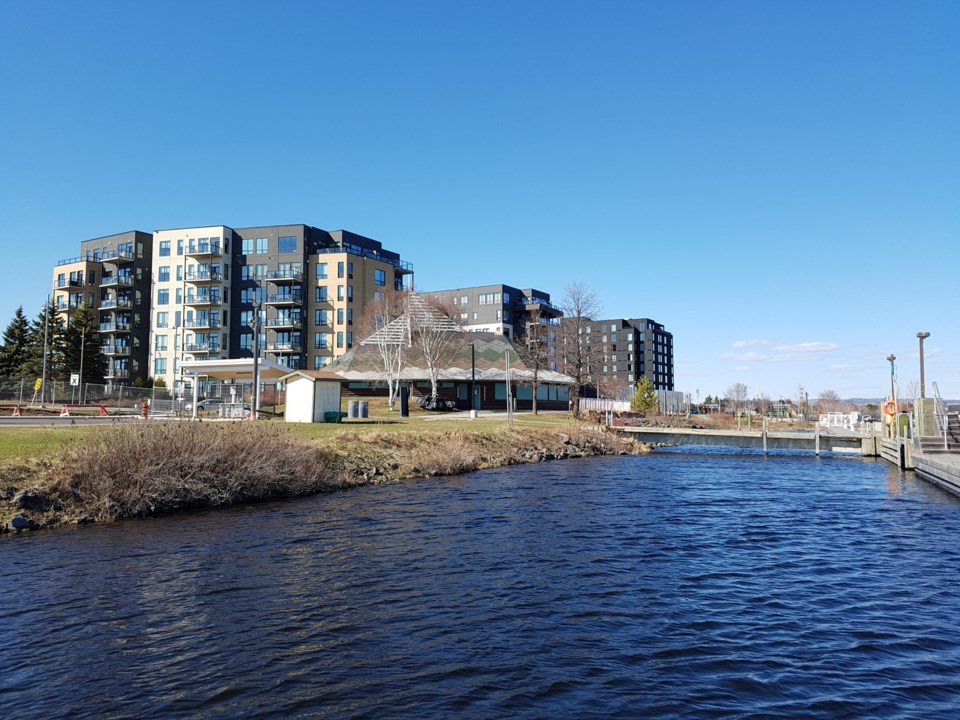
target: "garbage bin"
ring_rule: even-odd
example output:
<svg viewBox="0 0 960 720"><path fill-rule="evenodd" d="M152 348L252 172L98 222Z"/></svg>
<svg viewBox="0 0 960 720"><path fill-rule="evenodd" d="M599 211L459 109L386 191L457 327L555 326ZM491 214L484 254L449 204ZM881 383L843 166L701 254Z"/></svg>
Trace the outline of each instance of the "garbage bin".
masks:
<svg viewBox="0 0 960 720"><path fill-rule="evenodd" d="M358 417L358 401L354 400L350 400L348 403L347 417L350 419L354 419Z"/></svg>
<svg viewBox="0 0 960 720"><path fill-rule="evenodd" d="M368 418L368 401L359 401L359 418Z"/></svg>

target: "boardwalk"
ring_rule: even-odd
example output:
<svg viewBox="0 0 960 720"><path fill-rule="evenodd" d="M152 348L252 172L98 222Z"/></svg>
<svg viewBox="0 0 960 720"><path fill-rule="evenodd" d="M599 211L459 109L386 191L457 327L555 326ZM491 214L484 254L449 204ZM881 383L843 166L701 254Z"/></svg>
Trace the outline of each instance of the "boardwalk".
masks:
<svg viewBox="0 0 960 720"><path fill-rule="evenodd" d="M847 431L832 429L828 431L783 431L700 429L643 427L614 427L616 431L626 433L643 442L651 444L724 446L776 450L804 450L816 453L825 452L847 453L875 457L878 453L877 437L873 434L862 435Z"/></svg>

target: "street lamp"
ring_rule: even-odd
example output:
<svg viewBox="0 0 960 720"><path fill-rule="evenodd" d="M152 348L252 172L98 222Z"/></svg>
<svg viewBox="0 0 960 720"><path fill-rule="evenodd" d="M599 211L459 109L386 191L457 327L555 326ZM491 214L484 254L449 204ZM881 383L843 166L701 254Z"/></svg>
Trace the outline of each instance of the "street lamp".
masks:
<svg viewBox="0 0 960 720"><path fill-rule="evenodd" d="M918 332L917 336L919 340L919 351L920 373L920 397L921 399L925 398L924 369L924 361L923 344L924 340L930 336L930 332Z"/></svg>
<svg viewBox="0 0 960 720"><path fill-rule="evenodd" d="M890 365L890 379L891 391L890 396L891 400L894 400L895 394L894 382L895 372L895 365L894 365L896 358L895 354L891 354L886 358Z"/></svg>
<svg viewBox="0 0 960 720"><path fill-rule="evenodd" d="M259 305L255 303L254 308L252 322L254 348L253 349L253 387L252 410L251 420L256 420L258 416L259 406L259 349L260 327L260 312Z"/></svg>

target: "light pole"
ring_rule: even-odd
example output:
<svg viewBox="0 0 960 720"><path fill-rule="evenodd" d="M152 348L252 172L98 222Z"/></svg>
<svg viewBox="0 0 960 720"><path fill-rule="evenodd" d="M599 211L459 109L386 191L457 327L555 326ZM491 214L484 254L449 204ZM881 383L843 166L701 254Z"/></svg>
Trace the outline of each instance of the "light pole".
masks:
<svg viewBox="0 0 960 720"><path fill-rule="evenodd" d="M475 343L471 343L471 372L470 395L470 415L471 419L477 418L477 414L475 404Z"/></svg>
<svg viewBox="0 0 960 720"><path fill-rule="evenodd" d="M918 332L917 336L919 340L919 355L920 377L920 397L921 399L925 398L924 367L924 357L923 346L924 340L930 336L930 332Z"/></svg>
<svg viewBox="0 0 960 720"><path fill-rule="evenodd" d="M253 327L253 341L254 345L253 354L254 361L253 366L253 388L252 411L251 419L256 421L259 409L259 358L260 314L259 305L254 304L254 308L252 321Z"/></svg>
<svg viewBox="0 0 960 720"><path fill-rule="evenodd" d="M894 354L890 354L886 359L890 364L890 383L891 391L890 396L891 400L894 400L895 392L894 384L895 370L895 364L896 357Z"/></svg>

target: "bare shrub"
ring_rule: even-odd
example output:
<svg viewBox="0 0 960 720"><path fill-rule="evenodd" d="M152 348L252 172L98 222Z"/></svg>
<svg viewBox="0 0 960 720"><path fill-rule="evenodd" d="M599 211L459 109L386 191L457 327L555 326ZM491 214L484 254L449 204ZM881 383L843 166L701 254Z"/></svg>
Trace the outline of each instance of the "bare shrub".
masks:
<svg viewBox="0 0 960 720"><path fill-rule="evenodd" d="M458 474L478 469L476 451L462 434L450 434L439 438L434 438L435 442L420 444L416 447L414 452L408 455L407 463L421 474L428 476Z"/></svg>
<svg viewBox="0 0 960 720"><path fill-rule="evenodd" d="M174 511L180 509L209 507L314 493L342 486L342 463L331 453L297 440L288 434L257 424L150 423L142 425L112 427L66 449L61 457L61 478L52 490L66 502L79 505L95 519L113 519Z"/></svg>

